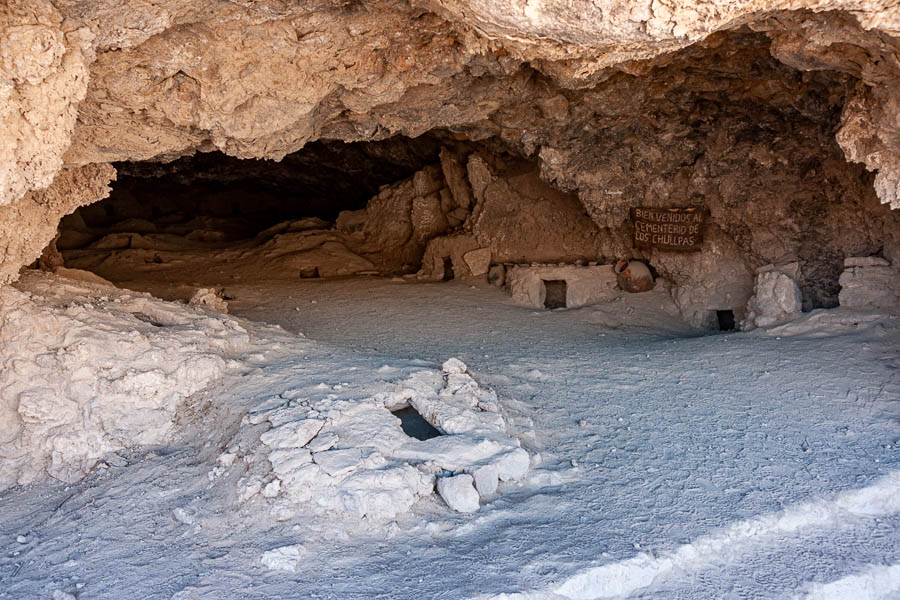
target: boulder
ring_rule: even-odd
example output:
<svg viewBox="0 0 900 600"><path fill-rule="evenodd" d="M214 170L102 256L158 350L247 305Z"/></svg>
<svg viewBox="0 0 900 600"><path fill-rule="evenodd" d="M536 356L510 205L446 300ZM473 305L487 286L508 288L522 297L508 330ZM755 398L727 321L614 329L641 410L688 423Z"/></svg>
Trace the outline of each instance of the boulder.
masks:
<svg viewBox="0 0 900 600"><path fill-rule="evenodd" d="M900 270L891 265L884 260L876 257L865 257L865 260L854 258L844 260L847 267L841 275L839 281L841 288L839 295L840 306L848 308L865 308L896 310L900 310Z"/></svg>
<svg viewBox="0 0 900 600"><path fill-rule="evenodd" d="M450 508L458 512L469 513L477 511L479 507L479 494L474 485L474 478L468 474L461 474L453 476L442 478L438 480L437 485L438 492L442 498Z"/></svg>
<svg viewBox="0 0 900 600"><path fill-rule="evenodd" d="M464 254L463 258L470 271L473 276L479 276L487 274L490 267L492 254L490 248L481 248L479 249L470 251Z"/></svg>
<svg viewBox="0 0 900 600"><path fill-rule="evenodd" d="M743 329L751 329L755 327L767 327L791 321L802 313L802 295L795 279L789 273L794 271L795 262L783 269L770 265L763 268L758 273L754 289L754 294L749 301L747 307L748 314L742 325Z"/></svg>

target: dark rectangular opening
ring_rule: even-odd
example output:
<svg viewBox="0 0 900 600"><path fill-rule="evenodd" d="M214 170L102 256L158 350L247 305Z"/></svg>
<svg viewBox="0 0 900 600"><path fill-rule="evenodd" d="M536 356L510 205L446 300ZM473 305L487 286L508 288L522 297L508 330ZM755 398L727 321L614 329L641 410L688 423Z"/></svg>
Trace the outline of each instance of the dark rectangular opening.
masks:
<svg viewBox="0 0 900 600"><path fill-rule="evenodd" d="M443 260L443 274L442 281L448 281L454 279L454 273L452 261L451 257L445 257Z"/></svg>
<svg viewBox="0 0 900 600"><path fill-rule="evenodd" d="M567 282L564 280L543 280L542 282L546 291L544 304L545 308L550 309L565 308L567 305Z"/></svg>
<svg viewBox="0 0 900 600"><path fill-rule="evenodd" d="M411 437L422 441L436 437L441 435L441 432L425 420L412 406L391 412L401 420L401 427L405 434Z"/></svg>
<svg viewBox="0 0 900 600"><path fill-rule="evenodd" d="M735 316L733 310L716 310L717 318L720 331L733 331L736 329Z"/></svg>

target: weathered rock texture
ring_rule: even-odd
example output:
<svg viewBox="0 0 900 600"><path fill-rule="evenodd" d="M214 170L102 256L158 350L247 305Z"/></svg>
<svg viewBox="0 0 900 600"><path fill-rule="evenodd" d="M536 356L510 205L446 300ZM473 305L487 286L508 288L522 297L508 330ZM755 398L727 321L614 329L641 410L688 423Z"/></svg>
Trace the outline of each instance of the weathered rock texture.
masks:
<svg viewBox="0 0 900 600"><path fill-rule="evenodd" d="M28 263L40 256L42 250L56 235L58 222L65 215L81 205L92 203L104 198L109 192L108 184L115 175L114 169L106 164L67 169L59 173L51 186L45 190L30 192L17 202L0 207L0 286L16 277L20 266Z"/></svg>
<svg viewBox="0 0 900 600"><path fill-rule="evenodd" d="M249 335L233 319L212 317L207 313L102 286L99 291L55 277L35 274L29 280L27 293L8 286L0 290L0 457L0 489L44 479L48 475L65 482L79 481L104 455L139 444L160 444L169 440L175 429L175 414L185 399L221 376L227 367L225 357L248 347ZM85 299L81 304L70 301L75 292Z"/></svg>
<svg viewBox="0 0 900 600"><path fill-rule="evenodd" d="M802 308L802 296L796 282L796 278L799 272L799 263L790 263L783 266L767 265L758 272L754 289L754 294L748 304L748 314L743 326L746 330L755 327L767 327L787 322L800 315Z"/></svg>
<svg viewBox="0 0 900 600"><path fill-rule="evenodd" d="M47 188L63 165L62 155L70 144L80 102L84 99L89 80L88 67L95 57L90 41L94 34L86 27L63 27L63 17L48 0L13 1L0 5L0 132L0 207L20 198L28 191Z"/></svg>
<svg viewBox="0 0 900 600"><path fill-rule="evenodd" d="M840 278L841 290L839 297L841 307L854 308L897 309L900 305L900 271L886 260L875 257L852 257L845 260L845 269Z"/></svg>
<svg viewBox="0 0 900 600"><path fill-rule="evenodd" d="M752 292L752 270L791 252L815 264L801 270L805 307L836 304L836 278L843 255L886 252L884 239L896 239L873 198L897 207L900 158L898 86L900 82L900 12L890 0L709 1L643 2L428 0L411 5L393 0L362 3L215 0L201 3L170 0L123 3L116 0L11 0L0 9L0 204L20 206L13 235L33 237L35 228L49 226L61 215L35 207L27 193L46 188L65 169L129 160L163 161L215 148L235 157L280 159L314 140L379 140L398 134L414 137L441 127L455 140L486 141L509 153L540 158L542 179L581 199L613 255L630 253L623 210L633 204L705 203L715 219L710 253L736 265L723 297L683 300L689 312L745 302ZM491 185L480 166L451 155L440 162L451 193L439 199L464 208ZM663 274L689 286L708 278L699 271L711 262L708 253L685 265L664 256L644 256ZM23 249L2 256L4 279L41 252L15 240ZM478 182L469 193L456 186L464 169ZM96 199L97 194L80 193L71 206ZM433 197L417 213L434 213Z"/></svg>

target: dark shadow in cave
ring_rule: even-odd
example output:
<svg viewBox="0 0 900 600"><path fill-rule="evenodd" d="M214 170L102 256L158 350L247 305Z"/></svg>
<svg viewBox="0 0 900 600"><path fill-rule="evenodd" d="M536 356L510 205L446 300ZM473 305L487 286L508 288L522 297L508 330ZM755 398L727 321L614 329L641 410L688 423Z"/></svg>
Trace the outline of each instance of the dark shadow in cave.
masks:
<svg viewBox="0 0 900 600"><path fill-rule="evenodd" d="M427 134L414 139L398 137L376 142L345 143L338 141L317 141L277 162L272 160L234 158L219 152L199 153L167 163L143 162L115 163L118 175L108 199L79 209L78 213L89 229L113 228L140 232L166 230L178 235L196 219L212 221L231 239L248 238L271 226L285 221L313 217L332 222L341 211L364 208L368 200L378 192L380 187L408 177L426 165L437 161L441 145L435 136ZM76 247L64 240L61 249Z"/></svg>
<svg viewBox="0 0 900 600"><path fill-rule="evenodd" d="M405 434L420 441L424 441L442 435L440 431L423 418L419 412L412 407L407 407L392 412L401 422L401 427Z"/></svg>

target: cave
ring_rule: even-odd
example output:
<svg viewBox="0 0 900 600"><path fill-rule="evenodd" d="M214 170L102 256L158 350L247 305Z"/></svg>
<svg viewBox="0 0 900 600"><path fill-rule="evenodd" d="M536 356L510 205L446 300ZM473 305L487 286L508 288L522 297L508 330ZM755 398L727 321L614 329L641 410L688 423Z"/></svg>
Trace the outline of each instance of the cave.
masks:
<svg viewBox="0 0 900 600"><path fill-rule="evenodd" d="M895 595L900 588L895 560L900 320L900 18L889 2L730 3L539 2L299 3L280 0L129 3L15 0L0 8L0 468L0 596L221 598L314 596L340 598L671 597Z"/></svg>
<svg viewBox="0 0 900 600"><path fill-rule="evenodd" d="M644 262L654 275L677 286L676 302L682 317L694 327L721 330L721 305L739 307L745 327L798 313L837 306L846 256L893 256L896 216L878 200L872 174L845 159L834 136L858 79L833 70L802 71L782 63L768 36L744 28L716 35L649 65L641 75L614 73L601 84L535 99L542 113L514 139L507 133L438 127L372 141L317 140L276 160L234 157L219 150L201 149L173 159L114 162L116 178L106 199L78 208L60 222L57 239L45 253L44 266L55 262L170 299L189 300L197 289L216 288L221 295L237 282L345 277L354 275L411 276L426 280L480 279L492 267L508 270L518 265L608 265L626 257ZM695 206L707 213L703 240L686 253L641 244L628 208L642 205ZM800 307L779 307L756 292L756 272L767 267L787 274L799 290ZM612 101L629 95L641 101L629 111L607 111L590 108L600 97ZM568 142L538 152L533 148L551 131ZM589 164L599 168L588 180L579 175ZM535 77L540 90L551 84ZM524 134L540 137L525 144Z"/></svg>

